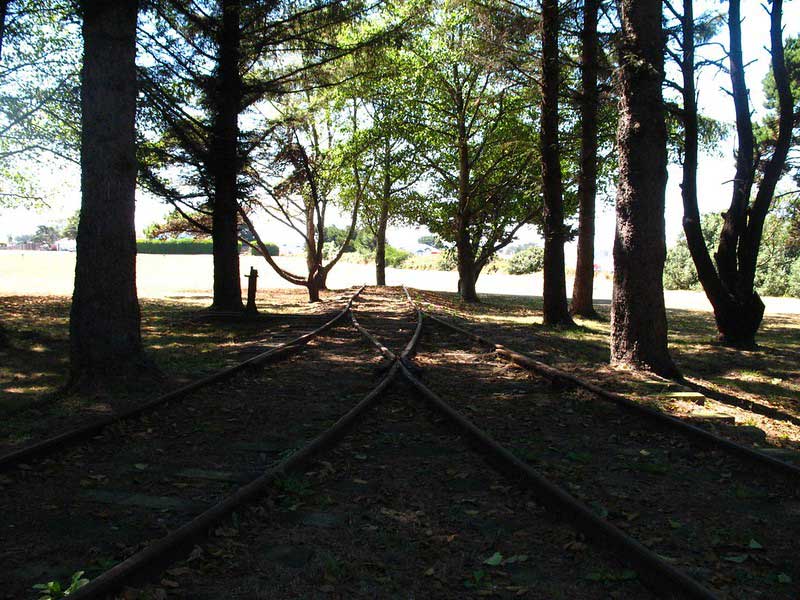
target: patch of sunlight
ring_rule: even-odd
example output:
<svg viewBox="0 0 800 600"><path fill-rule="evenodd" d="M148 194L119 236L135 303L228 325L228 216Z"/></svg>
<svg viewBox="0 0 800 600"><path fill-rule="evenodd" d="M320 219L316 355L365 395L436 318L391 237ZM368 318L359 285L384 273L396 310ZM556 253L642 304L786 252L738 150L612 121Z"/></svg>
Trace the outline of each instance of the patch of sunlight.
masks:
<svg viewBox="0 0 800 600"><path fill-rule="evenodd" d="M761 381L766 378L758 371L746 370L741 370L731 374L731 376L740 379L748 381Z"/></svg>
<svg viewBox="0 0 800 600"><path fill-rule="evenodd" d="M43 353L48 351L47 347L40 344L34 344L34 345L30 347L30 351L39 353Z"/></svg>
<svg viewBox="0 0 800 600"><path fill-rule="evenodd" d="M39 393L47 391L53 388L48 386L38 385L39 386L21 387L7 387L3 388L3 392L11 394L24 394Z"/></svg>
<svg viewBox="0 0 800 600"><path fill-rule="evenodd" d="M483 314L475 314L471 316L476 320L482 322L508 324L516 324L525 325L542 324L542 317L532 315L522 316L507 316Z"/></svg>

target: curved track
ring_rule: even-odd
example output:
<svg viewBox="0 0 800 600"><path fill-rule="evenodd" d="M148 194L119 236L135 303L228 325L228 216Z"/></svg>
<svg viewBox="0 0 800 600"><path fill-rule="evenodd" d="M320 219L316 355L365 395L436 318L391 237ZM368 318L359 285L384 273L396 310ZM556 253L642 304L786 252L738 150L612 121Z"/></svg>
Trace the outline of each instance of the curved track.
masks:
<svg viewBox="0 0 800 600"><path fill-rule="evenodd" d="M174 595L189 598L258 596L231 594L235 582L256 572L269 580L268 597L317 596L316 577L347 597L407 596L459 598L469 593L507 597L529 594L582 598L619 597L644 598L652 591L663 597L689 598L792 597L799 577L793 542L800 527L800 492L791 468L772 474L753 466L753 457L684 431L634 409L588 384L581 391L563 390L563 382L580 385L571 375L540 368L548 377L533 377L508 365L506 359L533 369L513 352L416 309L406 290L361 289L334 322L350 316L355 329L326 329L307 339L307 353L288 358L279 371L245 372L194 391L191 403L166 404L148 419L119 421L85 446L12 473L9 483L21 500L2 499L0 532L16 531L0 547L0 583L12 592L47 578L31 570L54 556L67 556L64 574L110 558L117 563L71 597L97 598L158 573L211 534L221 546L229 530L254 532L246 543L226 545L230 563L211 582L188 576ZM571 525L598 549L576 564L563 549L577 547L540 507ZM359 586L321 558L338 553L342 535L351 537L347 564L357 563ZM252 562L257 544L266 544L272 560ZM422 398L429 409L417 410L403 400L410 395ZM24 499L40 498L40 511L25 511ZM597 572L607 577L604 591L589 583ZM397 572L375 558L386 552L397 565ZM620 574L621 564L635 568L639 581ZM460 441L484 457L497 474L486 468ZM530 583L531 569L521 562L531 560L541 580ZM500 538L502 527L511 527L512 537ZM309 513L310 494L320 506ZM425 571L422 581L405 575ZM186 564L173 572L192 572Z"/></svg>
<svg viewBox="0 0 800 600"><path fill-rule="evenodd" d="M778 597L795 597L796 590L777 581L798 581L792 541L800 529L800 491L796 467L745 448L605 390L426 314L435 325L423 339L416 358L428 384L459 412L467 415L524 461L594 509L607 522L621 528L714 593L734 597L756 597L767 587ZM467 389L453 391L453 381L464 376L465 369L474 374ZM527 377L504 366L508 360L539 375ZM494 350L487 355L481 346Z"/></svg>

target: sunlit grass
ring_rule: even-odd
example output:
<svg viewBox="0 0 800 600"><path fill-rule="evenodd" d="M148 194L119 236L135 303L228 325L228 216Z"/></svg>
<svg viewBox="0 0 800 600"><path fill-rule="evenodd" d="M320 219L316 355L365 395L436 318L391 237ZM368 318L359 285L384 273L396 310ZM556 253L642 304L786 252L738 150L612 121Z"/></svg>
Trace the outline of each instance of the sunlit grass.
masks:
<svg viewBox="0 0 800 600"><path fill-rule="evenodd" d="M67 380L69 364L69 319L70 299L62 297L0 297L2 323L10 338L10 346L0 350L0 418L4 424L0 431L0 445L26 441L38 427L36 413L20 412L27 408L46 407L46 414L68 416L80 411L107 412L120 403L132 402L175 385L169 382L198 377L241 360L234 348L241 342L262 337L268 325L262 320L210 320L201 318L211 299L205 294L141 301L143 343L147 353L163 373L165 380L157 390L122 388L108 391L105 397L64 396L62 389ZM276 315L276 320L267 322L280 328L280 316L285 315L321 314L333 309L331 302L309 305L304 290L270 290L258 295L257 303L262 314ZM327 293L322 298L338 298L341 294Z"/></svg>
<svg viewBox="0 0 800 600"><path fill-rule="evenodd" d="M800 315L767 315L757 337L760 348L756 350L739 350L719 345L712 313L704 310L667 309L669 346L674 359L685 375L703 382L711 389L780 411L785 415L800 416ZM660 396L676 388L676 384L633 374L624 375L609 368L610 307L607 303L596 306L600 320L575 319L577 327L569 329L542 326L542 298L483 294L479 304L463 304L456 294L415 291L415 297L422 307L442 315L467 321L475 326L492 326L491 330L482 329L480 333L521 351L540 355L542 359L567 368L578 368L588 377L612 377L617 390L643 398L648 397L655 404L680 408L675 402ZM800 439L800 429L788 424L791 432L781 431L781 422L772 435L781 439ZM764 426L763 416L750 418Z"/></svg>

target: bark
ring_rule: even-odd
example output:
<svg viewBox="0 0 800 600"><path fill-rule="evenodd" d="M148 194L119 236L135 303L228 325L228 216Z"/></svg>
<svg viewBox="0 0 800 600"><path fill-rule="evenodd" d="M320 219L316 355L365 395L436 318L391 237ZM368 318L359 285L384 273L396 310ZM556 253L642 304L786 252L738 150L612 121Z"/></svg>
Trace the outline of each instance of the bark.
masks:
<svg viewBox="0 0 800 600"><path fill-rule="evenodd" d="M471 303L477 303L480 301L476 292L476 287L477 277L473 258L471 248L464 248L464 236L459 236L459 243L457 243L458 265L458 272L459 276L458 287L458 291L459 295L464 302Z"/></svg>
<svg viewBox="0 0 800 600"><path fill-rule="evenodd" d="M723 215L721 238L713 262L703 239L698 206L696 181L697 159L697 109L695 101L694 72L693 19L691 1L684 2L683 33L684 44L682 61L684 108L683 113L685 156L682 190L684 209L683 227L699 279L713 308L720 341L726 344L741 347L755 347L755 336L763 319L764 305L754 288L755 275L764 222L779 178L784 167L791 140L793 103L785 63L782 36L782 1L776 0L771 7L771 39L772 67L779 98L779 129L774 151L764 168L754 203L750 201L757 165L741 44L741 21L739 0L732 0L729 7L730 69L736 117L738 144L736 156L736 171L730 208Z"/></svg>
<svg viewBox="0 0 800 600"><path fill-rule="evenodd" d="M738 275L736 249L741 234L746 226L747 211L753 179L754 165L754 139L750 117L749 103L742 54L740 4L738 0L733 0L729 3L730 61L730 72L735 109L737 135L738 143L736 155L736 171L733 184L732 200L728 211L723 214L723 223L718 251L715 257L718 271L725 287L732 290L736 289Z"/></svg>
<svg viewBox="0 0 800 600"><path fill-rule="evenodd" d="M311 303L320 301L320 290L316 282L314 277L312 277L306 286L308 291L309 297L309 301Z"/></svg>
<svg viewBox="0 0 800 600"><path fill-rule="evenodd" d="M376 277L376 284L379 286L386 286L386 281L385 269L386 267L385 251L386 245L386 233L388 220L389 206L388 197L385 196L381 204L376 233L376 253L375 257Z"/></svg>
<svg viewBox="0 0 800 600"><path fill-rule="evenodd" d="M469 303L478 303L479 299L476 292L477 274L475 270L475 254L470 240L469 227L471 217L470 202L470 164L466 114L466 104L464 100L462 87L458 87L455 94L455 102L458 134L457 145L459 173L458 180L458 214L456 218L457 237L456 242L457 260L459 277L458 286L458 293L463 301ZM459 76L457 66L453 66L454 81L459 81Z"/></svg>
<svg viewBox="0 0 800 600"><path fill-rule="evenodd" d="M2 57L2 53L3 43L5 35L5 26L8 6L11 0L0 0L0 60Z"/></svg>
<svg viewBox="0 0 800 600"><path fill-rule="evenodd" d="M613 364L651 370L663 376L680 376L667 350L667 326L662 280L666 252L664 217L667 155L666 148L666 129L662 96L664 37L662 29L662 0L621 0L620 70L619 75L621 97L617 139L619 151L619 178L616 205L616 232L614 246L614 280L611 328L611 360Z"/></svg>
<svg viewBox="0 0 800 600"><path fill-rule="evenodd" d="M542 38L542 72L541 129L541 144L544 211L544 259L543 320L545 325L574 326L570 316L566 296L566 279L565 275L563 205L558 126L559 119L558 108L559 78L560 74L558 38L559 32L559 12L557 0L543 0L541 24Z"/></svg>
<svg viewBox="0 0 800 600"><path fill-rule="evenodd" d="M218 65L215 80L216 85L211 98L213 107L212 152L212 175L214 179L214 198L212 220L213 259L214 265L214 309L239 311L245 309L242 302L238 246L238 195L237 178L239 169L238 148L238 122L242 93L242 80L239 72L240 50L240 6L238 0L222 0L223 17L218 40Z"/></svg>
<svg viewBox="0 0 800 600"><path fill-rule="evenodd" d="M71 385L90 383L98 377L115 376L134 371L145 365L140 329L140 312L136 290L135 195L137 168L135 138L135 116L137 92L135 59L138 4L136 0L82 0L84 57L81 78L81 213L78 227L75 281L70 318L70 343Z"/></svg>
<svg viewBox="0 0 800 600"><path fill-rule="evenodd" d="M598 15L600 0L585 0L583 10L581 69L582 91L580 100L581 140L580 169L578 177L579 217L576 269L572 293L571 314L589 318L598 318L593 306L595 211L597 185L598 111L599 104L598 83L598 57L599 51L598 30Z"/></svg>
<svg viewBox="0 0 800 600"><path fill-rule="evenodd" d="M379 286L386 286L386 280L385 271L386 265L385 260L386 234L392 189L391 170L391 148L387 139L384 148L384 157L382 191L382 197L376 231L376 253L375 257L376 277L376 284Z"/></svg>
<svg viewBox="0 0 800 600"><path fill-rule="evenodd" d="M319 290L327 290L327 278L329 271L327 268L320 266L314 277L315 287Z"/></svg>

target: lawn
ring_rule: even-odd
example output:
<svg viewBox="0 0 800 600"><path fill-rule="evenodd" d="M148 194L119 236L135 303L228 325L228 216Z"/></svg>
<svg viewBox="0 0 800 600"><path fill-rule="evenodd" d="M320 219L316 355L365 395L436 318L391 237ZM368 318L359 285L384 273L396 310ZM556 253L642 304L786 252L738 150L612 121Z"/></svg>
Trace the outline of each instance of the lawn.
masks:
<svg viewBox="0 0 800 600"><path fill-rule="evenodd" d="M543 361L576 373L612 389L645 399L680 416L692 416L703 402L702 411L733 417L738 425L761 429L771 445L800 447L800 314L767 314L757 339L760 348L753 350L737 350L717 344L713 316L707 310L668 309L670 351L687 380L681 385L656 377L621 372L608 366L610 324L608 303L596 304L601 320L577 320L577 328L565 331L542 326L541 298L484 294L479 305L468 305L460 302L455 294L419 292L418 298L429 310L473 323L476 331L518 350L534 355ZM688 399L677 391L701 393L705 399Z"/></svg>
<svg viewBox="0 0 800 600"><path fill-rule="evenodd" d="M53 296L0 296L0 310L9 345L0 348L0 418L6 424L0 435L0 446L19 443L64 424L66 420L100 414L140 400L243 359L243 352L263 350L296 329L305 332L309 328L302 320L302 316L320 314L334 307L328 303L309 305L302 290L294 289L260 294L257 303L264 318L256 320L223 320L206 318L203 311L209 304L209 297L201 296L142 301L142 334L146 350L163 374L163 379L133 389L119 388L90 396L64 394L61 389L67 381L69 353L68 336L70 302L68 298ZM332 293L327 296L338 306L338 294Z"/></svg>

